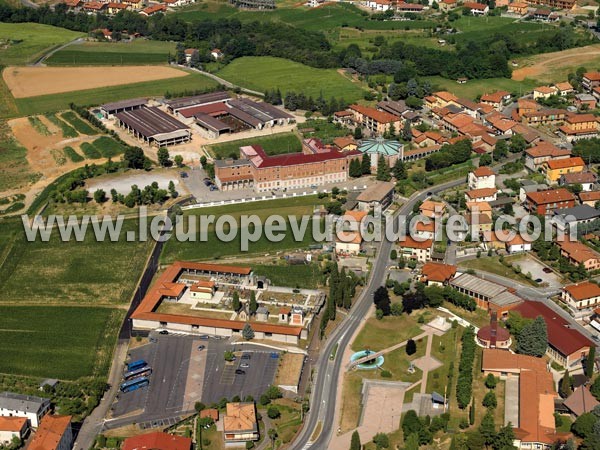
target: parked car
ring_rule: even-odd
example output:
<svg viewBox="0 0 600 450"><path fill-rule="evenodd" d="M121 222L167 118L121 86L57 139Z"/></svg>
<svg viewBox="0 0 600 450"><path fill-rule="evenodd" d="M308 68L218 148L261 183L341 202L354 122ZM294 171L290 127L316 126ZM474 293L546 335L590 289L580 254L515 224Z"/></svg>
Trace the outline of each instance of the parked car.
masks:
<svg viewBox="0 0 600 450"><path fill-rule="evenodd" d="M212 185L209 187L210 191L216 191L218 190L217 186L213 185Z"/></svg>
<svg viewBox="0 0 600 450"><path fill-rule="evenodd" d="M248 368L250 367L248 363L243 363L239 365L241 366L239 367L244 368Z"/></svg>
<svg viewBox="0 0 600 450"><path fill-rule="evenodd" d="M199 351L201 351L205 349L206 348L205 345L199 345L198 348Z"/></svg>
<svg viewBox="0 0 600 450"><path fill-rule="evenodd" d="M551 269L547 267L545 267L544 269L543 267L543 272L546 273L552 273L552 269Z"/></svg>
<svg viewBox="0 0 600 450"><path fill-rule="evenodd" d="M276 352L272 352L270 355L271 358L275 359L279 358L279 354Z"/></svg>
<svg viewBox="0 0 600 450"><path fill-rule="evenodd" d="M180 172L181 179L182 178L187 178L188 176L189 175L185 172Z"/></svg>
<svg viewBox="0 0 600 450"><path fill-rule="evenodd" d="M211 337L208 335L202 335L198 337L200 338L199 339L203 340L207 340Z"/></svg>
<svg viewBox="0 0 600 450"><path fill-rule="evenodd" d="M538 283L542 283L544 281L540 278L538 278L534 280L536 281L534 282Z"/></svg>
<svg viewBox="0 0 600 450"><path fill-rule="evenodd" d="M235 372L235 374L240 375L244 375L246 372L245 371L240 369L236 369Z"/></svg>
<svg viewBox="0 0 600 450"><path fill-rule="evenodd" d="M247 353L243 353L241 357L242 360L250 360L251 358L251 354Z"/></svg>
<svg viewBox="0 0 600 450"><path fill-rule="evenodd" d="M167 335L169 334L168 330L160 330L159 333L161 335Z"/></svg>
<svg viewBox="0 0 600 450"><path fill-rule="evenodd" d="M209 187L208 186L212 185L212 181L210 180L205 179L203 182L205 185L205 186Z"/></svg>

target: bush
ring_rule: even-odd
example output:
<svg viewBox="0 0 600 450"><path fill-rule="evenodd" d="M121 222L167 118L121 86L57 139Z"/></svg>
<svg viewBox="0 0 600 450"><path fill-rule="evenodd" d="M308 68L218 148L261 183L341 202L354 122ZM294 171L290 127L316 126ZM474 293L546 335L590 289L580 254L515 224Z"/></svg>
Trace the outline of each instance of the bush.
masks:
<svg viewBox="0 0 600 450"><path fill-rule="evenodd" d="M497 401L496 396L493 391L488 391L485 395L482 401L482 405L487 408L490 409L495 409L497 406Z"/></svg>
<svg viewBox="0 0 600 450"><path fill-rule="evenodd" d="M472 394L473 374L473 367L475 352L475 346L474 331L471 326L464 331L461 341L462 341L462 350L460 358L459 369L456 390L457 402L460 408L463 409L470 403Z"/></svg>
<svg viewBox="0 0 600 450"><path fill-rule="evenodd" d="M260 404L264 406L268 405L271 401L267 395L263 394L260 398L259 400Z"/></svg>
<svg viewBox="0 0 600 450"><path fill-rule="evenodd" d="M382 370L380 373L381 377L386 378L390 378L392 377L392 373L390 371L386 370Z"/></svg>
<svg viewBox="0 0 600 450"><path fill-rule="evenodd" d="M267 416L271 419L276 419L280 417L281 415L280 411L277 407L273 406L270 406L267 410Z"/></svg>
<svg viewBox="0 0 600 450"><path fill-rule="evenodd" d="M495 388L497 384L497 380L495 376L491 373L487 375L485 382L486 387L490 389L494 389Z"/></svg>

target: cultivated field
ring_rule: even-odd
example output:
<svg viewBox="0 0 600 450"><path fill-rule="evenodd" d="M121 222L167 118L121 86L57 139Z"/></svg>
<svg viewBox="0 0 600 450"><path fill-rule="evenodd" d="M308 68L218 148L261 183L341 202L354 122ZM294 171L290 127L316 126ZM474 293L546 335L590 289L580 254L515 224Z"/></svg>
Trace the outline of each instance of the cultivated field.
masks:
<svg viewBox="0 0 600 450"><path fill-rule="evenodd" d="M46 65L57 66L110 65L118 65L167 64L169 54L175 55L175 43L171 42L156 41L137 39L131 42L84 42L75 44L58 51L45 61Z"/></svg>
<svg viewBox="0 0 600 450"><path fill-rule="evenodd" d="M473 99L485 93L490 93L499 90L504 90L519 95L523 95L539 84L536 81L529 79L522 81L518 81L506 78L496 78L473 80L468 80L468 82L463 84L459 84L455 81L437 76L433 77L423 77L431 83L435 90L447 90L458 96Z"/></svg>
<svg viewBox="0 0 600 450"><path fill-rule="evenodd" d="M269 57L243 57L235 60L218 72L219 76L235 84L263 92L269 89L279 89L284 93L288 91L303 92L307 95L316 98L322 93L324 98L328 100L333 97L351 102L363 98L364 91L356 84L346 78L333 69L318 69L285 59Z"/></svg>
<svg viewBox="0 0 600 450"><path fill-rule="evenodd" d="M589 70L598 70L600 67L600 44L583 47L570 49L565 51L542 54L517 60L520 66L518 69L513 70L512 79L519 81L529 78L548 83L566 81L569 73L574 73L578 67L584 66Z"/></svg>
<svg viewBox="0 0 600 450"><path fill-rule="evenodd" d="M232 157L239 158L239 148L248 145L258 145L262 146L266 153L270 155L275 155L285 153L301 152L302 147L301 143L297 135L293 133L278 133L280 134L269 135L252 138L230 141L219 144L215 144L208 147L212 155L218 159L222 159Z"/></svg>
<svg viewBox="0 0 600 450"><path fill-rule="evenodd" d="M70 380L92 375L105 376L116 338L115 331L124 315L124 311L107 308L47 306L12 306L2 305L0 309L2 320L0 327L0 352L2 356L1 373L40 377L49 377Z"/></svg>
<svg viewBox="0 0 600 450"><path fill-rule="evenodd" d="M107 236L104 242L97 242L92 232L86 233L85 238L82 242L76 242L74 238L64 243L56 231L48 242L27 242L21 219L4 222L0 230L0 240L6 243L0 250L0 304L28 304L69 306L124 305L129 300L152 245L152 241L144 242L126 242L125 232L130 230L138 232L138 220L125 220L119 242L110 242Z"/></svg>
<svg viewBox="0 0 600 450"><path fill-rule="evenodd" d="M100 69L92 67L64 68L52 67L9 67L3 71L3 76L14 98L21 98L76 91L87 89L99 88L188 76L186 72L174 68L157 66L150 69L145 66L124 66L122 67L113 67Z"/></svg>
<svg viewBox="0 0 600 450"><path fill-rule="evenodd" d="M213 80L197 73L189 73L181 71L187 76L150 81L74 91L70 92L68 96L61 93L16 99L16 105L20 115L32 115L68 109L71 102L80 105L94 105L137 97L151 97L162 96L168 93L179 93L187 91L202 90L217 85ZM144 66L140 71L147 72L154 69ZM107 69L98 68L99 73ZM108 70L123 68L115 67ZM167 66L160 69L169 69Z"/></svg>
<svg viewBox="0 0 600 450"><path fill-rule="evenodd" d="M0 23L0 65L12 65L28 63L43 55L47 49L63 44L79 37L83 36L83 33L75 32L61 28L45 25L30 23Z"/></svg>

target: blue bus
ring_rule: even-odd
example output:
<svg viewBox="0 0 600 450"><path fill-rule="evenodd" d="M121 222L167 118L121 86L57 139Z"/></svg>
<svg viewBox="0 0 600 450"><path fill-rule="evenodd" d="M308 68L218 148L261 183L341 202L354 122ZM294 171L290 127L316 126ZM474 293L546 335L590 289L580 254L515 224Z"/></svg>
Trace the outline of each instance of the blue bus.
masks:
<svg viewBox="0 0 600 450"><path fill-rule="evenodd" d="M152 374L152 369L148 366L146 366L139 369L127 372L123 375L125 380L129 380L135 378L143 377L147 377Z"/></svg>
<svg viewBox="0 0 600 450"><path fill-rule="evenodd" d="M148 364L143 360L138 360L127 364L127 371L130 372L144 367Z"/></svg>
<svg viewBox="0 0 600 450"><path fill-rule="evenodd" d="M125 382L120 385L120 390L125 393L127 392L131 392L149 385L149 381L148 378L143 377L141 378L135 378L131 380Z"/></svg>

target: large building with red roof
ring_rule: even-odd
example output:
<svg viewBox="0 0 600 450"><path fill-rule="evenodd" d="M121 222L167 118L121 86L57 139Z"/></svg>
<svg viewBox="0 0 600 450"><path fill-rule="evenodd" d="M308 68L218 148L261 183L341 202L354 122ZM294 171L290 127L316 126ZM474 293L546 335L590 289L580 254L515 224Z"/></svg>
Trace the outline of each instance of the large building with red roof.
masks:
<svg viewBox="0 0 600 450"><path fill-rule="evenodd" d="M40 425L29 445L27 450L71 450L73 439L71 427L71 416L48 415L42 418Z"/></svg>
<svg viewBox="0 0 600 450"><path fill-rule="evenodd" d="M191 450L192 444L191 438L173 435L162 432L153 432L128 438L124 440L122 450Z"/></svg>
<svg viewBox="0 0 600 450"><path fill-rule="evenodd" d="M548 335L548 342L547 355L563 366L570 367L580 362L589 353L590 347L595 344L578 331L571 326L569 322L558 313L541 302L527 300L518 305L514 310L526 318L533 319L541 316L546 323Z"/></svg>
<svg viewBox="0 0 600 450"><path fill-rule="evenodd" d="M245 282L248 288L253 277L251 268L225 265L177 261L168 267L158 278L148 291L131 317L133 329L146 330L163 329L169 331L193 334L221 336L226 337L239 335L248 321L239 317L233 320L222 318L205 317L196 315L179 314L160 311L162 301L176 302L199 281L199 277L208 278L218 285L235 279ZM256 339L265 339L294 344L308 336L307 321L298 325L256 321L250 322ZM257 282L257 289L264 288Z"/></svg>

